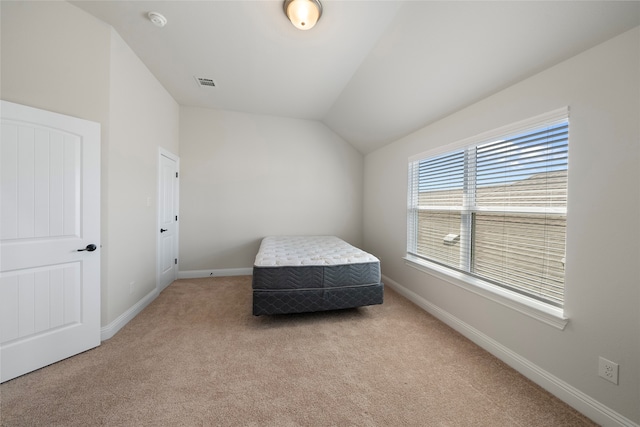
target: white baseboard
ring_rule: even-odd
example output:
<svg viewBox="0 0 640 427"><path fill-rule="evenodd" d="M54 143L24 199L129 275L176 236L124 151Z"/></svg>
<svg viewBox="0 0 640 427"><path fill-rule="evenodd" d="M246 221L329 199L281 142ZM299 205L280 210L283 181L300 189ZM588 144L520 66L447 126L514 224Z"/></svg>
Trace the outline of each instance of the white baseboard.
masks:
<svg viewBox="0 0 640 427"><path fill-rule="evenodd" d="M640 425L618 413L557 377L550 373L466 323L412 291L408 289L391 279L383 275L383 282L388 285L400 294L457 331L531 380L594 421L604 426L640 427Z"/></svg>
<svg viewBox="0 0 640 427"><path fill-rule="evenodd" d="M178 279L191 279L195 278L218 277L231 276L252 275L253 271L253 268L235 268L231 269L220 269L204 270L200 270L178 271Z"/></svg>
<svg viewBox="0 0 640 427"><path fill-rule="evenodd" d="M159 295L157 289L155 289L146 295L127 311L122 314L107 326L101 328L101 341L107 340L113 337L116 333L136 316Z"/></svg>

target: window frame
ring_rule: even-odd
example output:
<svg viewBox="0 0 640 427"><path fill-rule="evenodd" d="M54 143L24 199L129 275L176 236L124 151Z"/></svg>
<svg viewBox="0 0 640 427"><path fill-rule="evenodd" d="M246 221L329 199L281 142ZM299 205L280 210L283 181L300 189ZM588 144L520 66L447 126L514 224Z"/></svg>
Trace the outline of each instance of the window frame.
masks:
<svg viewBox="0 0 640 427"><path fill-rule="evenodd" d="M496 140L508 135L514 134L551 123L569 119L569 107L564 107L553 111L453 143L409 157L408 162L409 167L408 173L407 240L407 252L404 258L407 265L469 291L501 304L559 329L564 329L569 319L565 316L564 307L558 307L551 304L509 289L465 272L410 254L416 252L417 238L417 220L418 214L411 211L416 207L418 190L411 185L415 175L412 166L415 162L429 158L433 158L457 151L464 150L466 155L468 147L479 146ZM470 212L467 208L472 201L465 200L464 207L460 212L463 216L465 211ZM464 238L462 232L460 238Z"/></svg>

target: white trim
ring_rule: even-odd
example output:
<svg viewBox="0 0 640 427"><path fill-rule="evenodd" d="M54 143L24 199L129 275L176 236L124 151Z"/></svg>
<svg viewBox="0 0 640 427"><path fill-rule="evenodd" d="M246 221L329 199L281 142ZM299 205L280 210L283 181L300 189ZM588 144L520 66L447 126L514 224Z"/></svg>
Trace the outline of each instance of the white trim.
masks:
<svg viewBox="0 0 640 427"><path fill-rule="evenodd" d="M107 340L113 337L117 332L134 318L159 295L159 293L156 288L146 295L134 305L108 325L101 328L101 341Z"/></svg>
<svg viewBox="0 0 640 427"><path fill-rule="evenodd" d="M178 279L191 279L196 278L217 277L232 276L253 275L253 268L234 268L230 269L220 269L202 270L198 270L178 271Z"/></svg>
<svg viewBox="0 0 640 427"><path fill-rule="evenodd" d="M383 275L383 282L408 299L490 353L506 363L520 373L594 421L604 426L640 427L640 425L620 414L559 378L550 373L488 336L417 294L389 278Z"/></svg>
<svg viewBox="0 0 640 427"><path fill-rule="evenodd" d="M418 270L448 282L459 287L505 306L563 331L570 320L564 316L563 310L517 293L456 271L422 259L408 255L404 258L406 264Z"/></svg>
<svg viewBox="0 0 640 427"><path fill-rule="evenodd" d="M541 125L549 124L557 121L566 120L569 116L569 107L566 106L543 114L495 129L436 148L425 151L409 157L408 162L413 162L425 159L427 157L433 157L438 155L465 148L472 145L479 145L493 141L493 140L502 138L506 135L510 135Z"/></svg>

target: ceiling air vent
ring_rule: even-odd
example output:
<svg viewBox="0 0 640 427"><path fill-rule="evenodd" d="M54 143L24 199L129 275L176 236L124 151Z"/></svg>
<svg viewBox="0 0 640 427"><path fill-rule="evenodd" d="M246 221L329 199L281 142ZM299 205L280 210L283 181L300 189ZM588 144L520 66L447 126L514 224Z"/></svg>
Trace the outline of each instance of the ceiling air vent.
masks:
<svg viewBox="0 0 640 427"><path fill-rule="evenodd" d="M196 77L194 76L195 79L199 87L203 87L204 88L209 87L213 87L212 88L216 86L214 80L206 78Z"/></svg>

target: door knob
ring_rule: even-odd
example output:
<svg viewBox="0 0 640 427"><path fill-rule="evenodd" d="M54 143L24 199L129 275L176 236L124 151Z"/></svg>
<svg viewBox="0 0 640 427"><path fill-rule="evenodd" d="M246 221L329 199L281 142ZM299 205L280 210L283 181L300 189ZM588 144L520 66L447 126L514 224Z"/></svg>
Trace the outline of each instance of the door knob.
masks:
<svg viewBox="0 0 640 427"><path fill-rule="evenodd" d="M167 231L169 230L161 228L160 231L162 233Z"/></svg>
<svg viewBox="0 0 640 427"><path fill-rule="evenodd" d="M89 244L83 249L77 249L78 253L80 251L87 251L91 252L96 250L97 248L98 247L94 244Z"/></svg>

